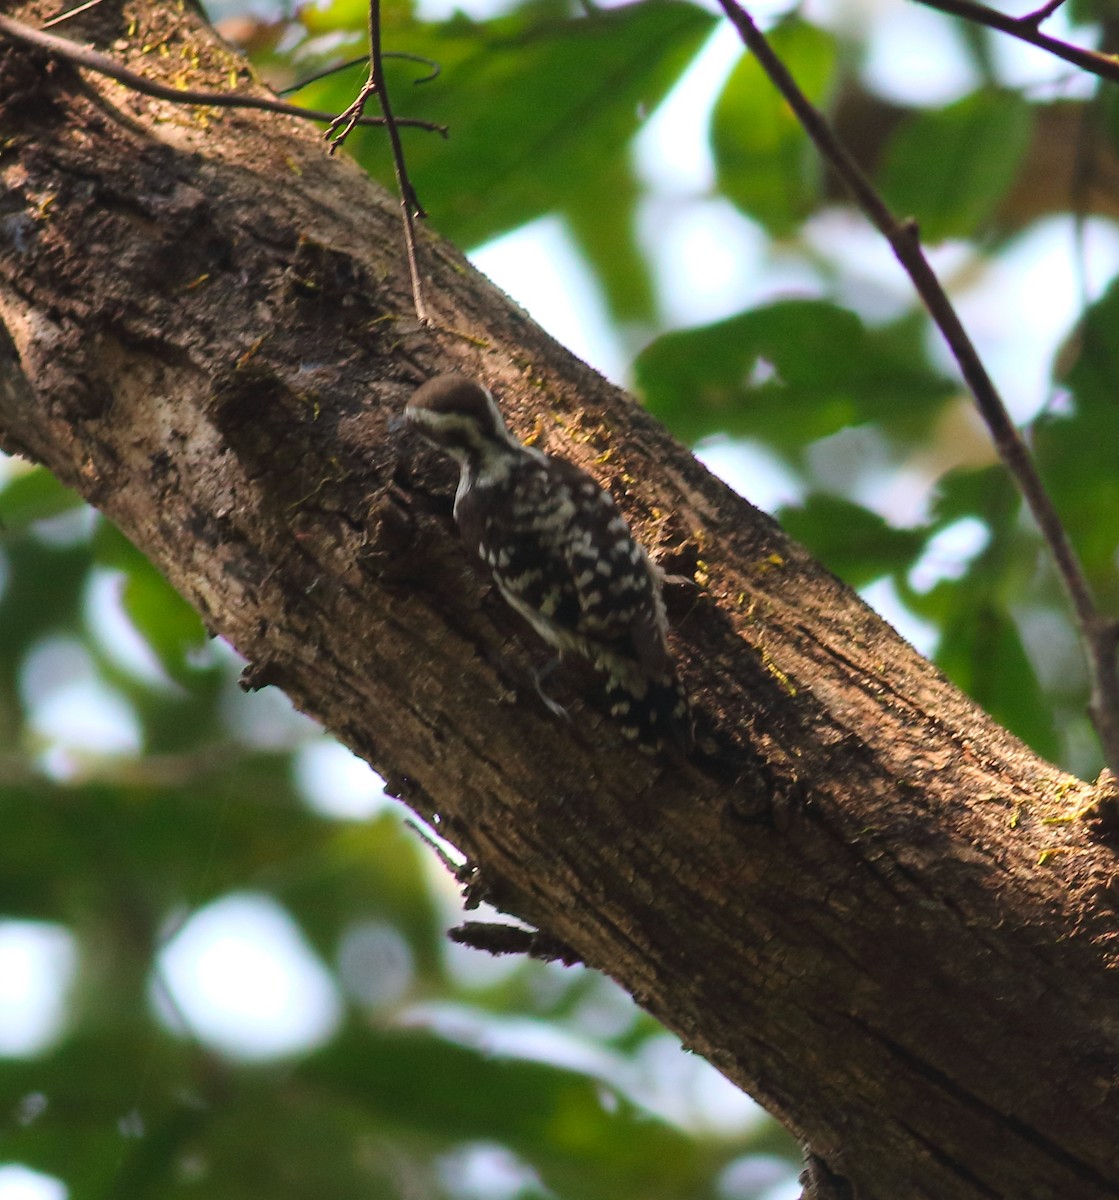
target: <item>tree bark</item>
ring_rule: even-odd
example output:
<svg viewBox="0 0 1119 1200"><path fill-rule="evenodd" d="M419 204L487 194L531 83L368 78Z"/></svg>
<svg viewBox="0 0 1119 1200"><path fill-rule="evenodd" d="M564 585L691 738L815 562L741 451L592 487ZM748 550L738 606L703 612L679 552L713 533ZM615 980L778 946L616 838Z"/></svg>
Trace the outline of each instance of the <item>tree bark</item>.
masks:
<svg viewBox="0 0 1119 1200"><path fill-rule="evenodd" d="M275 684L381 772L392 789L463 853L469 896L488 899L619 981L637 1001L784 1121L812 1150L808 1190L871 1200L1119 1196L1119 922L1114 851L1078 815L1114 795L1107 780L1092 787L1043 762L991 720L770 521L715 480L633 402L555 344L432 232L421 230L419 254L433 327L412 317L397 205L343 157L328 158L317 131L287 117L180 107L133 94L11 43L0 43L0 445L43 463L112 518L248 662L248 685ZM676 589L674 645L697 712L700 750L687 766L664 768L621 741L585 678L560 679L555 693L573 719L557 722L522 684L541 649L471 565L448 519L454 471L401 426L400 407L418 381L453 368L488 382L518 433L589 468L616 496L640 537L670 571L695 574L697 589ZM154 0L125 6L106 0L66 28L149 75L217 89L252 86L245 65L193 14ZM37 25L48 10L34 3L10 14Z"/></svg>

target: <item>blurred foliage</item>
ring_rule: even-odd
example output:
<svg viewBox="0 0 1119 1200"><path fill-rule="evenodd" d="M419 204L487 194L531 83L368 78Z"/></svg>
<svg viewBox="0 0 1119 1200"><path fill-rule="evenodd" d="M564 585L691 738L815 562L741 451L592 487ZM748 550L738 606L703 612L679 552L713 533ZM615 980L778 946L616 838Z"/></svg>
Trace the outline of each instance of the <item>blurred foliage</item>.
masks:
<svg viewBox="0 0 1119 1200"><path fill-rule="evenodd" d="M385 10L385 47L401 48L439 64L438 79L413 85L431 73L425 65L389 59L385 65L389 85L407 116L452 125L448 140L415 130L404 129L408 166L435 227L460 246L473 246L550 213L561 213L610 294L614 316L631 321L652 316L652 287L631 218L640 190L627 149L646 115L658 105L714 26L713 16L682 0L652 0L571 20L566 3L537 0L496 19L477 22L459 14L439 25L416 22L402 6ZM367 6L350 0L336 0L301 14L310 36L345 28L351 35L345 51L361 53L367 20ZM309 105L338 111L348 104L364 68L358 68L310 85L298 98ZM374 175L389 181L393 174L386 139L377 131L359 130L347 144Z"/></svg>
<svg viewBox="0 0 1119 1200"><path fill-rule="evenodd" d="M1031 110L1027 101L1015 92L986 89L974 92L946 108L917 113L898 130L888 147L878 180L884 196L899 215L916 219L923 239L933 243L954 237L971 237L986 230L1020 168L1030 140Z"/></svg>
<svg viewBox="0 0 1119 1200"><path fill-rule="evenodd" d="M766 1122L732 1135L695 1136L640 1108L618 1081L663 1032L591 971L515 963L478 983L463 978L444 935L454 905L430 854L393 807L363 819L338 819L311 805L293 770L293 753L320 735L286 717L262 742L250 713L264 698L239 694L230 655L200 648L200 626L160 576L105 521L94 521L41 469L17 470L0 490L4 586L0 598L0 725L10 733L0 764L0 922L50 922L68 929L80 952L63 1032L40 1052L10 1058L0 1069L0 1161L16 1161L64 1180L72 1200L200 1194L210 1197L467 1195L455 1172L456 1155L499 1145L534 1183L517 1195L713 1197L720 1170L752 1150L789 1151L789 1143ZM258 1064L225 1057L191 1027L188 1013L160 1018L153 994L171 988L159 958L189 916L230 895L269 896L294 918L310 952L330 971L343 1004L341 1021L326 1043ZM43 700L85 674L126 704L141 728L142 753L111 755L42 724ZM590 1043L585 1026L603 1006L614 1009L612 1033L594 1037L603 1072L555 1065L485 1048L487 1024L517 1013L550 1022L576 1046ZM107 600L90 601L106 571L113 574L116 620L126 619L154 653L148 665L123 663ZM372 923L402 940L396 963L360 956L346 968L348 942ZM474 1031L463 1044L422 1006L459 1005L458 1024ZM44 650L66 646L73 662L44 662ZM380 976L394 973L400 986L382 996Z"/></svg>
<svg viewBox="0 0 1119 1200"><path fill-rule="evenodd" d="M527 1197L758 1198L774 1194L749 1165L784 1159L786 1192L795 1173L793 1144L770 1121L704 1123L698 1098L706 1068L678 1051L658 1073L665 1034L593 973L524 963L470 970L442 934L455 917L451 883L391 805L362 818L331 816L298 768L320 737L269 697L240 694L234 664L140 554L41 470L0 466L0 935L17 919L65 928L78 952L58 1035L0 1063L0 1161L23 1163L63 1180L71 1200L180 1196ZM467 249L544 216L559 216L597 283L647 403L682 439L736 438L781 468L799 495L779 513L789 531L854 587L888 583L901 608L935 633L935 660L994 716L1044 754L1087 775L1101 764L1084 716L1085 678L1061 591L1017 495L983 440L961 418L962 392L921 309L910 298L883 315L872 290L851 285L853 253L835 215L849 219L803 134L750 59L737 62L704 119L714 175L700 202L719 201L766 241L761 266L795 263L797 286L773 285L747 307L680 329L663 316L660 229L642 230L651 188L634 162L633 142L716 26L712 15L683 0L649 0L604 11L534 0L487 19L420 20L406 0L384 7L386 48L431 57L440 68L389 60L398 113L449 124L451 138L405 130L411 173L435 227ZM989 31L970 31L976 89L945 105L876 105L867 72L869 24L824 29L791 15L774 25L774 45L811 96L835 118L889 200L931 240L951 239L960 282L979 276L1024 233L1007 198L1017 187L1060 193L1041 90L999 82ZM228 1054L171 1003L163 953L194 914L238 894L269 898L289 914L334 990L339 1016L318 1042L260 1062ZM1119 282L1071 321L1029 438L1103 605L1119 612L1115 514L1119 509ZM363 0L337 0L239 27L262 72L283 84L360 51L367 17ZM1119 153L1118 90L1105 88L1072 104L1083 118L1078 168L1058 211L1075 218L1092 190L1085 173ZM343 109L362 76L354 67L304 88L297 100ZM373 174L392 185L386 146L376 131L354 135L348 147ZM392 931L396 962L350 953L369 928ZM1114 39L1105 0L1070 0L1068 10ZM133 727L122 734L79 731L89 712ZM529 1019L534 1036L503 1041L502 1031ZM675 1122L649 1112L668 1093Z"/></svg>
<svg viewBox="0 0 1119 1200"><path fill-rule="evenodd" d="M792 234L818 203L823 166L803 128L752 56L742 57L721 91L712 116L711 138L718 171L717 186L733 202L776 237ZM823 105L836 76L837 50L834 38L821 29L792 18L771 31L771 43L784 62L795 63L797 83L814 104Z"/></svg>
<svg viewBox="0 0 1119 1200"><path fill-rule="evenodd" d="M827 301L794 299L763 306L708 326L666 333L650 344L635 361L636 377L648 402L678 435L692 441L723 432L757 439L788 462L800 462L810 444L850 426L871 422L917 439L955 389L939 371L923 360L919 327L912 322L870 331L854 312Z"/></svg>

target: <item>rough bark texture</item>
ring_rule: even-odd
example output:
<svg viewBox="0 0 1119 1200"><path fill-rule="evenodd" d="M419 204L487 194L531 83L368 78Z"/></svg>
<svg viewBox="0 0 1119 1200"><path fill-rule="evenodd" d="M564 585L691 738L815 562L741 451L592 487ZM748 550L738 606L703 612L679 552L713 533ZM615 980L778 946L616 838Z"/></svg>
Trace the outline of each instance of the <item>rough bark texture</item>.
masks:
<svg viewBox="0 0 1119 1200"><path fill-rule="evenodd" d="M1119 1196L1119 928L1114 853L1071 816L1101 792L1044 763L990 720L769 521L715 480L632 402L549 340L445 243L425 232L419 252L437 328L423 329L411 318L396 204L295 120L174 108L0 43L0 443L47 465L114 519L249 662L252 682L275 684L372 763L416 810L469 857L471 888L610 974L685 1041L784 1120L812 1147L815 1178L866 1200ZM582 678L557 685L574 720L558 723L517 682L539 649L470 565L448 521L453 471L400 427L400 406L417 381L446 368L474 373L496 389L516 430L586 466L613 491L649 548L702 585L677 597L675 644L699 717L701 752L687 767L665 770L622 743ZM107 0L66 28L152 74L222 88L242 65L189 11ZM46 10L33 4L18 15L34 24Z"/></svg>

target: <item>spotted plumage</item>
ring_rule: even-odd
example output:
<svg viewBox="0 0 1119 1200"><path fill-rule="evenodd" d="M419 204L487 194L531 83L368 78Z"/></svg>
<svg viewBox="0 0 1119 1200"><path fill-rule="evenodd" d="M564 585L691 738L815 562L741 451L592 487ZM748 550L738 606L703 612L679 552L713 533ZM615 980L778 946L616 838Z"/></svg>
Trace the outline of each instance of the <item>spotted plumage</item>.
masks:
<svg viewBox="0 0 1119 1200"><path fill-rule="evenodd" d="M607 705L627 737L680 758L690 750L692 737L689 704L666 645L667 626L658 573L634 538L613 500L592 477L573 464L521 444L509 431L490 392L467 377L445 374L419 387L406 407L407 418L427 439L458 461L461 472L453 511L465 543L489 569L502 596L557 651L580 655L594 665L604 677Z"/></svg>

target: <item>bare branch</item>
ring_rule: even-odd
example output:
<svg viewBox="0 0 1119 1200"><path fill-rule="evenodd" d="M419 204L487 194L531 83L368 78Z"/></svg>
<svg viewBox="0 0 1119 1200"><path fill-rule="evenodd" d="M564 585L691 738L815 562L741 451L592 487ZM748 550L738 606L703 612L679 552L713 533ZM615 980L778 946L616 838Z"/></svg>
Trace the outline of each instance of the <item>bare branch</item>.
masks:
<svg viewBox="0 0 1119 1200"><path fill-rule="evenodd" d="M292 94L313 83L358 65L368 63L370 57L366 54L357 56L317 71L280 90L278 94L283 95ZM433 81L441 74L441 64L425 56L404 52L384 52L383 57L400 59L420 63L430 68L429 73L413 81L416 86ZM88 0L92 5L102 0Z"/></svg>
<svg viewBox="0 0 1119 1200"><path fill-rule="evenodd" d="M1047 0L1047 2L1033 12L1022 17L1019 21L1037 26L1046 20L1064 4L1066 0Z"/></svg>
<svg viewBox="0 0 1119 1200"><path fill-rule="evenodd" d="M426 324L428 319L417 258L414 221L427 215L419 201L408 173L397 122L393 112L384 73L379 0L369 0L369 74L355 101L327 130L327 136L334 135L331 144L331 154L342 144L358 120L370 95L376 94L390 138L396 179L400 193L406 252L415 311L420 322ZM340 133L334 134L339 126L343 126Z"/></svg>
<svg viewBox="0 0 1119 1200"><path fill-rule="evenodd" d="M971 0L916 0L927 7L983 25L1007 34L1048 52L1086 71L1114 82L1119 82L1119 57L1081 48L1041 32L1039 25L1058 8L1064 0L1053 0L1032 13L1020 18L1013 17Z"/></svg>
<svg viewBox="0 0 1119 1200"><path fill-rule="evenodd" d="M73 18L100 4L102 0L85 0L85 2L66 10L43 22L42 29L48 29Z"/></svg>
<svg viewBox="0 0 1119 1200"><path fill-rule="evenodd" d="M371 67L368 75L357 96L343 112L332 119L324 135L330 142L330 153L332 154L343 145L355 126L364 120L363 111L368 99L377 90Z"/></svg>
<svg viewBox="0 0 1119 1200"><path fill-rule="evenodd" d="M1119 623L1099 613L1083 567L1026 446L951 303L923 253L915 222L899 220L831 129L821 112L809 101L745 9L734 0L718 0L743 41L794 112L819 151L851 193L860 208L885 237L947 343L987 425L999 455L1024 498L1051 553L1074 610L1092 683L1091 712L1108 765L1115 771L1119 762Z"/></svg>
<svg viewBox="0 0 1119 1200"><path fill-rule="evenodd" d="M252 109L273 112L321 122L333 122L336 114L307 108L260 96L176 88L154 81L127 68L115 60L87 46L33 28L0 13L0 33L15 41L27 44L74 65L107 76L142 94L180 104ZM447 127L420 120L404 118L396 120L397 125L409 125L447 136ZM381 126L388 123L382 117L358 117L358 124Z"/></svg>

